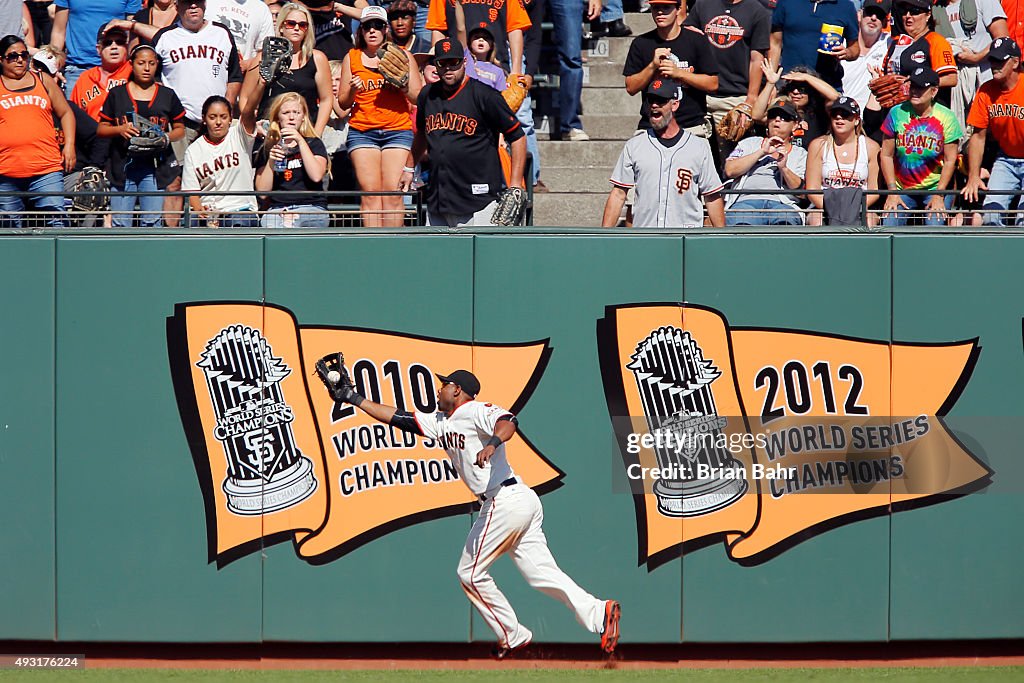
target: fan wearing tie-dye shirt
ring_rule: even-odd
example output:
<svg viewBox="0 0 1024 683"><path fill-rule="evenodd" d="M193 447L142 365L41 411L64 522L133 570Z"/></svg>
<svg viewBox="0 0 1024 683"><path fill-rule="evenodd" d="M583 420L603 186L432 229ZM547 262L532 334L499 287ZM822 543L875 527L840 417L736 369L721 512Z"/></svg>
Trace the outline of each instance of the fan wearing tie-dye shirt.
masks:
<svg viewBox="0 0 1024 683"><path fill-rule="evenodd" d="M915 70L910 76L910 99L890 111L882 126L883 140L879 167L890 190L937 190L936 194L894 194L888 196L884 206L883 225L890 226L907 225L911 216L924 212L924 225L938 226L946 224L946 216L955 196L940 194L949 188L955 170L959 140L963 135L962 127L950 109L933 101L938 91L939 75L931 68L923 67Z"/></svg>

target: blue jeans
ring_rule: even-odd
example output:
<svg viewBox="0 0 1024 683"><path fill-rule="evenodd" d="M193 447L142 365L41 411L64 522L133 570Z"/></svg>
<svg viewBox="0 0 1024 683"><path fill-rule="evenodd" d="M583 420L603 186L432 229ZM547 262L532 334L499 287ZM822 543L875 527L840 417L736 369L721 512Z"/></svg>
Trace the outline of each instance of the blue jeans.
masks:
<svg viewBox="0 0 1024 683"><path fill-rule="evenodd" d="M535 185L539 179L541 162L534 123L532 104L532 97L528 91L525 98L516 114L526 137L528 152L532 155L533 165L531 182ZM526 65L524 56L523 61L523 73L525 73Z"/></svg>
<svg viewBox="0 0 1024 683"><path fill-rule="evenodd" d="M1001 154L996 159L993 165L988 183L989 190L1020 191L1024 188L1024 159L1009 158ZM983 219L984 224L991 225L1005 226L1004 216L997 212L1007 211L1013 198L1009 193L1002 195L986 195L984 200L983 209L985 213ZM1018 214L1015 225L1024 225L1024 218Z"/></svg>
<svg viewBox="0 0 1024 683"><path fill-rule="evenodd" d="M75 84L83 72L92 67L84 66L77 66L69 63L65 65L64 74L65 78L64 91L66 97L70 98L72 92Z"/></svg>
<svg viewBox="0 0 1024 683"><path fill-rule="evenodd" d="M346 148L350 154L354 150L363 148L386 149L396 149L411 150L414 138L412 130L391 130L375 129L363 131L350 127L346 141Z"/></svg>
<svg viewBox="0 0 1024 683"><path fill-rule="evenodd" d="M600 14L600 22L607 23L624 18L624 13L622 0L606 0L604 5Z"/></svg>
<svg viewBox="0 0 1024 683"><path fill-rule="evenodd" d="M417 11L414 28L414 33L428 43L428 45L433 43L432 37L434 32L426 29L425 26L427 20L428 8L417 3Z"/></svg>
<svg viewBox="0 0 1024 683"><path fill-rule="evenodd" d="M293 206L275 208L265 213L262 219L262 227L275 229L293 227L297 228L314 227L329 227L330 214L325 208L309 205L297 205Z"/></svg>
<svg viewBox="0 0 1024 683"><path fill-rule="evenodd" d="M582 130L582 123L578 115L583 82L582 51L582 21L584 6L582 0L549 0L549 9L554 28L555 41L558 51L560 84L559 91L560 130L564 135L574 128Z"/></svg>
<svg viewBox="0 0 1024 683"><path fill-rule="evenodd" d="M154 169L149 165L129 163L125 169L125 179L124 192L144 192L149 194L137 197L114 194L111 198L112 223L113 227L133 227L134 219L133 211L137 200L142 213L138 217L140 226L150 228L158 226L162 220L163 198L158 189Z"/></svg>
<svg viewBox="0 0 1024 683"><path fill-rule="evenodd" d="M232 228L254 228L259 227L260 223L259 215L255 211L249 210L242 210L237 212L223 213L214 213L208 221L202 219L194 214L190 214L190 219L188 227L194 227L198 228L207 227ZM209 225L213 221L216 225Z"/></svg>
<svg viewBox="0 0 1024 683"><path fill-rule="evenodd" d="M66 214L64 210L63 183L63 174L58 171L38 176L23 178L12 178L0 175L0 192L19 192L27 194L34 210L54 212L46 221L49 227L66 228ZM22 228L22 218L19 214L25 209L24 196L0 196L0 212L7 215L0 216L0 227Z"/></svg>
<svg viewBox="0 0 1024 683"><path fill-rule="evenodd" d="M790 205L775 200L750 198L738 200L730 206L726 213L726 226L746 225L761 226L784 225L803 225L801 213Z"/></svg>
<svg viewBox="0 0 1024 683"><path fill-rule="evenodd" d="M885 227L894 227L907 225L912 217L923 217L925 226L934 227L947 225L945 220L932 214L910 213L906 210L898 210L883 218L880 224ZM899 195L910 211L919 211L923 210L933 195ZM950 209L955 197L951 194L945 196L944 203L946 210Z"/></svg>

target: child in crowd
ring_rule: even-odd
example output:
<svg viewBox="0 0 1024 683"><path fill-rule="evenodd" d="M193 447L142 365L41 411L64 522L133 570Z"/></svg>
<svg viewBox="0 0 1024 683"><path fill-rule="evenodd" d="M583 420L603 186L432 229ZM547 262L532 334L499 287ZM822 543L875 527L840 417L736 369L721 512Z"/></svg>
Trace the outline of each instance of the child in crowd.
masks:
<svg viewBox="0 0 1024 683"><path fill-rule="evenodd" d="M305 99L297 93L286 93L278 96L272 103L269 114L270 121L255 180L255 186L258 191L305 191L313 193L302 198L276 195L269 197L269 211L262 217L263 228L300 227L327 227L329 222L326 197L323 193L323 182L328 173L328 154L323 142L318 138L310 121ZM243 111L244 124L247 129L254 125L255 112Z"/></svg>
<svg viewBox="0 0 1024 683"><path fill-rule="evenodd" d="M153 48L147 45L138 45L130 55L131 72L128 82L111 90L100 112L99 136L115 138L110 153L110 181L113 188L125 192L146 192L142 197L116 195L111 198L111 208L114 213L113 222L114 227L131 227L133 223L132 211L137 200L143 212L138 221L145 227L156 227L160 223L164 200L157 190L165 190L179 177L181 169L169 145L185 135L185 112L182 104L173 90L155 82L162 61ZM131 151L129 140L140 133L144 121L154 125L163 132L162 145L141 151Z"/></svg>

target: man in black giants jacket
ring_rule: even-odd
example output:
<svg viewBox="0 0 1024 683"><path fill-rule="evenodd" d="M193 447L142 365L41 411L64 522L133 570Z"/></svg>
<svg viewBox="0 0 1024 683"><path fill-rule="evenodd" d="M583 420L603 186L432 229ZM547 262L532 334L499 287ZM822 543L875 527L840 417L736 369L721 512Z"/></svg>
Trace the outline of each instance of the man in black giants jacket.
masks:
<svg viewBox="0 0 1024 683"><path fill-rule="evenodd" d="M522 187L526 155L526 140L520 123L498 91L465 75L464 48L456 39L444 38L435 44L433 58L440 80L422 90L418 100L417 131L412 150L413 159L417 162L427 153L430 161L430 172L427 187L428 224L437 226L490 225L499 193L507 185L498 154L499 136L504 136L511 149L511 171L508 183L515 187ZM409 189L413 170L407 168L402 179L402 189Z"/></svg>

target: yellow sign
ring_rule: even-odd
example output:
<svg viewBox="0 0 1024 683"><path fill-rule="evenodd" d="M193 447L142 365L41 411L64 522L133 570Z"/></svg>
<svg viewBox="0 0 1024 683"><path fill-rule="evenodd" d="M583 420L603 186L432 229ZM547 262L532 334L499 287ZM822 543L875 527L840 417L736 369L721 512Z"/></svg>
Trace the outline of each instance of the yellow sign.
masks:
<svg viewBox="0 0 1024 683"><path fill-rule="evenodd" d="M950 434L941 419L965 386L979 351L976 341L926 345L880 342L790 330L731 329L721 312L694 305L641 305L610 307L597 328L607 399L631 492L636 499L640 562L652 569L691 550L721 539L731 560L756 565L813 536L842 524L901 509L941 494L963 494L987 485L992 472Z"/></svg>
<svg viewBox="0 0 1024 683"><path fill-rule="evenodd" d="M546 341L504 345L476 344L371 330L299 326L290 310L258 303L180 304L169 324L169 342L176 392L206 502L210 560L222 566L267 544L291 539L300 558L315 564L325 563L391 531L421 521L469 511L476 500L462 482L446 454L435 442L379 423L348 405L336 404L313 373L317 358L342 350L360 394L406 410L436 411L436 374L467 368L480 378L486 400L518 412L539 380L550 353ZM563 475L518 433L506 446L509 460L520 477L532 488L557 488Z"/></svg>

